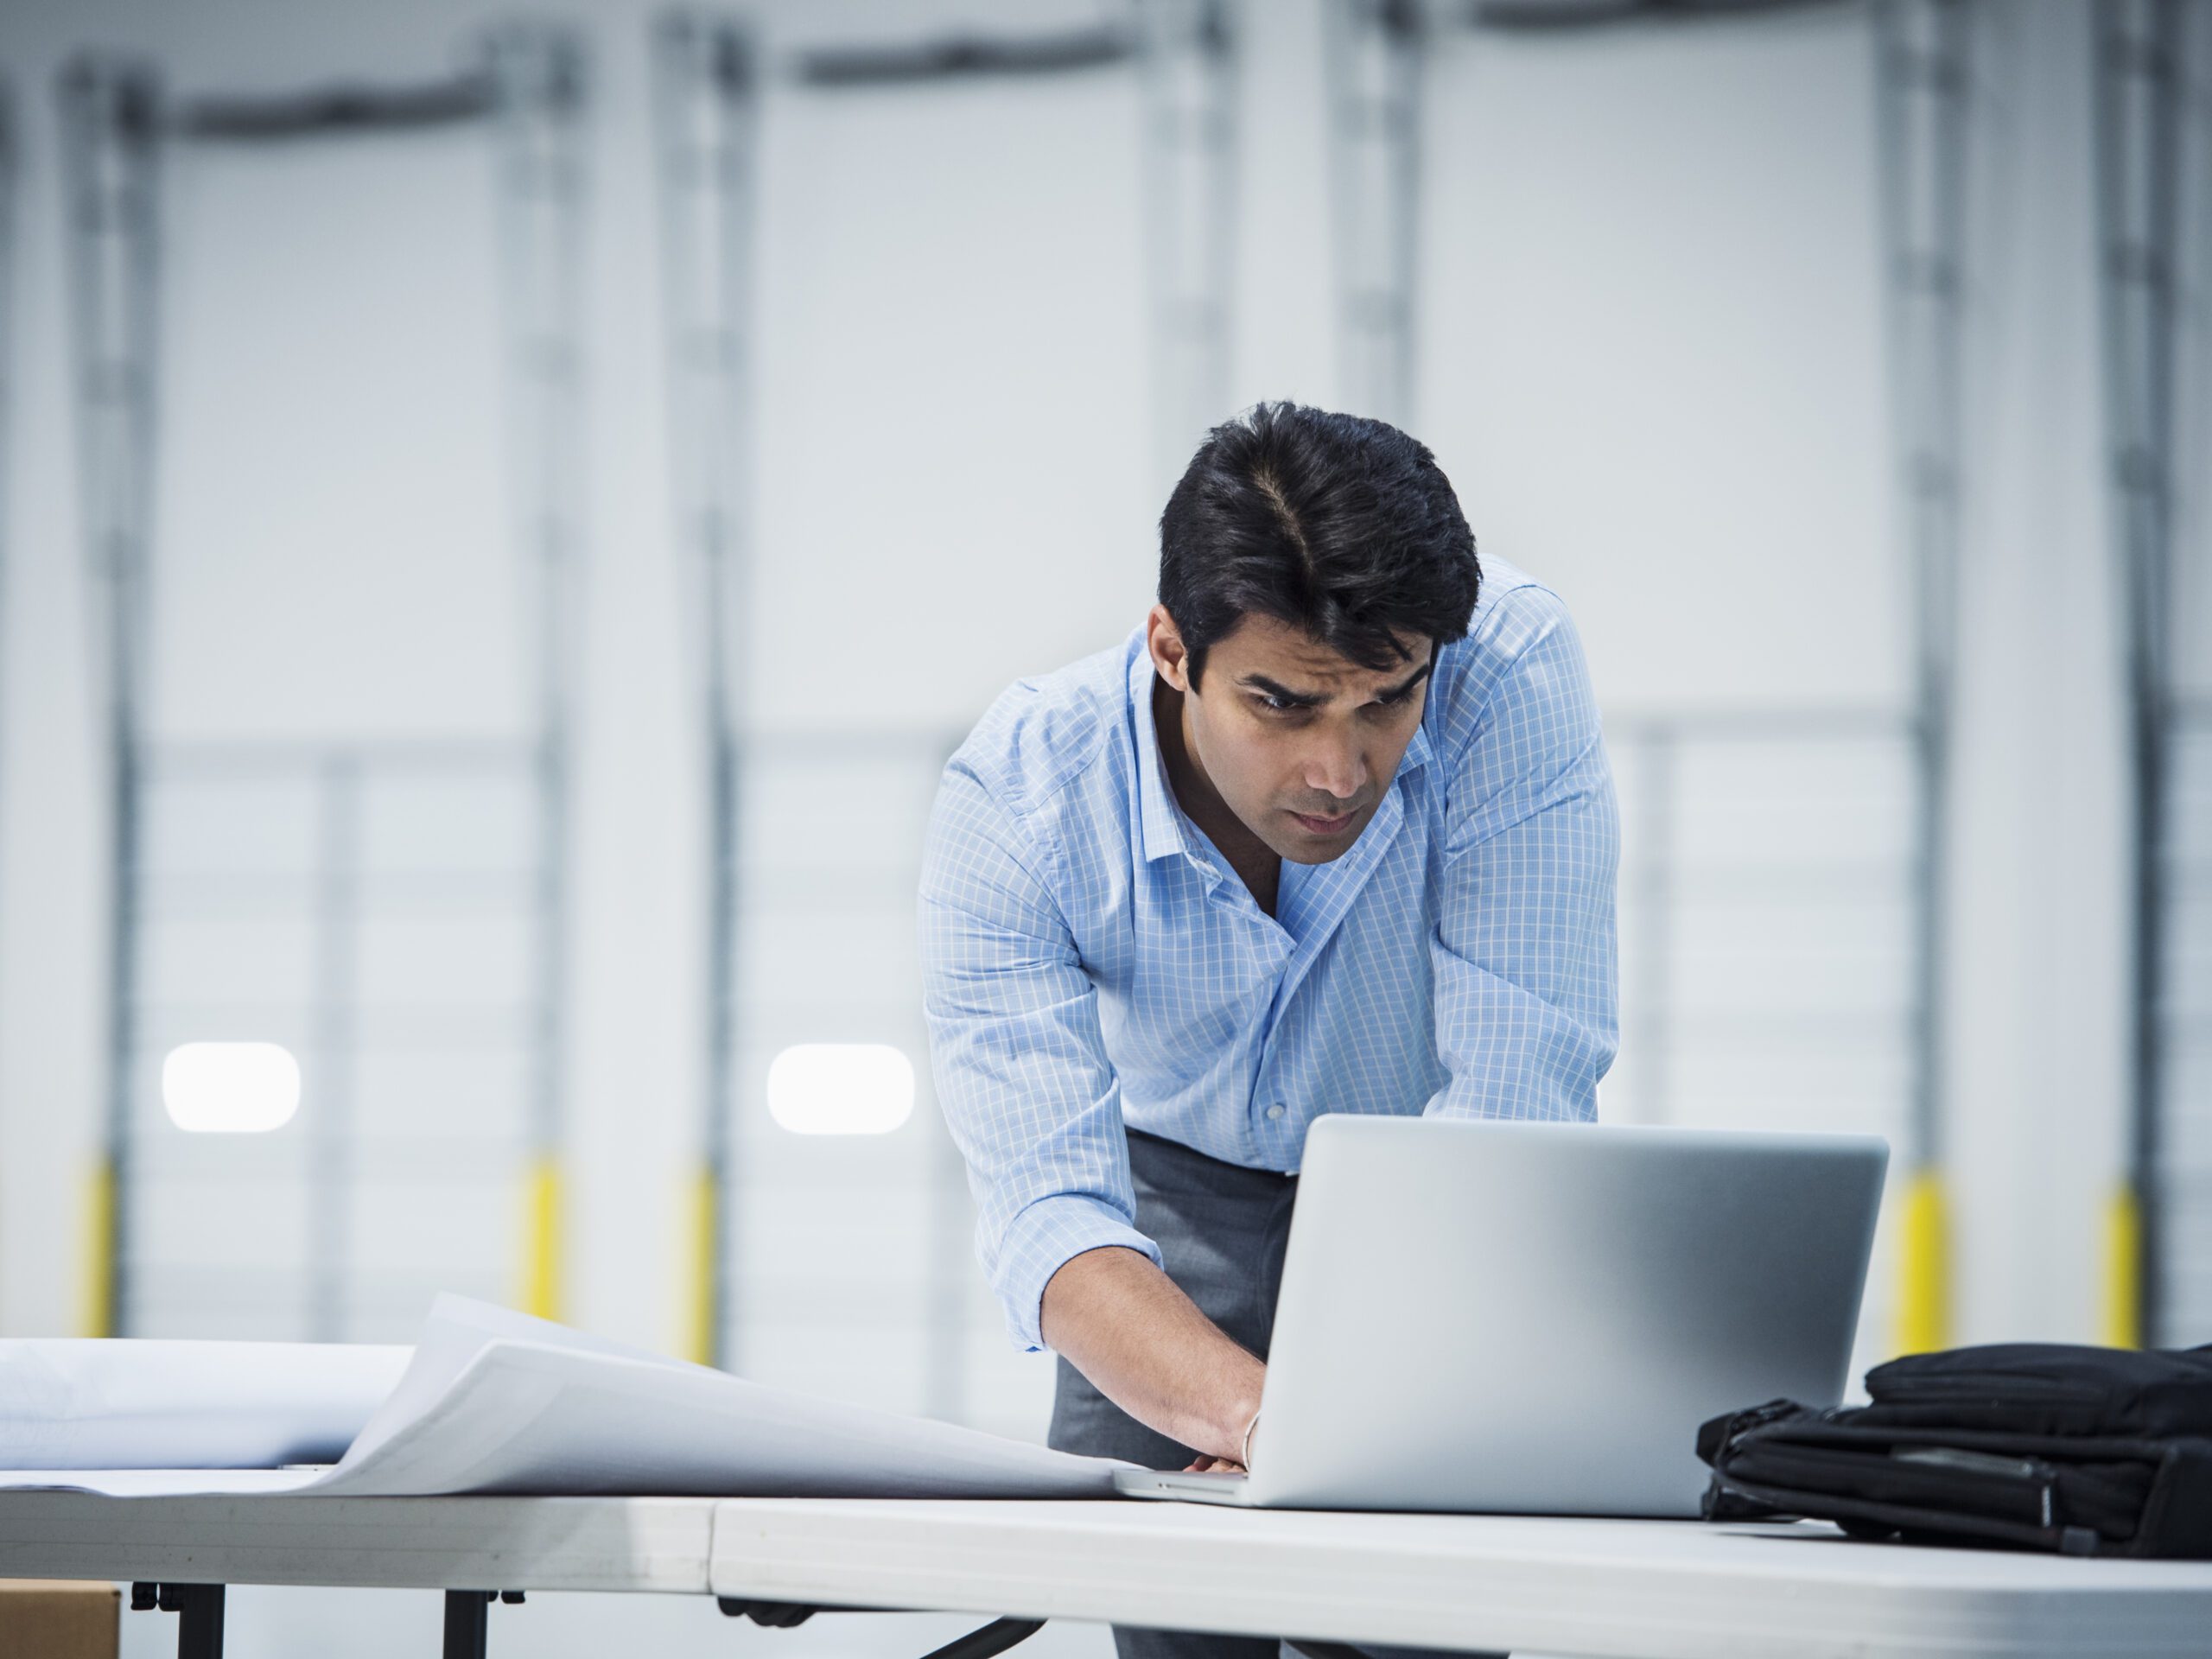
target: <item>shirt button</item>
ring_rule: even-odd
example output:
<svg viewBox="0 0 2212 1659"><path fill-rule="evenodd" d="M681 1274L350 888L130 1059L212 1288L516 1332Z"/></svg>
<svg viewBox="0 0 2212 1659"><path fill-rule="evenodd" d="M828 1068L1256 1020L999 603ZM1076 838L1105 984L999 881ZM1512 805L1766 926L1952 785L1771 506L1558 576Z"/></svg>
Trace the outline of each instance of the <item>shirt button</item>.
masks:
<svg viewBox="0 0 2212 1659"><path fill-rule="evenodd" d="M1271 1120L1281 1120L1286 1116L1287 1108L1282 1103L1277 1103L1268 1106L1265 1116Z"/></svg>

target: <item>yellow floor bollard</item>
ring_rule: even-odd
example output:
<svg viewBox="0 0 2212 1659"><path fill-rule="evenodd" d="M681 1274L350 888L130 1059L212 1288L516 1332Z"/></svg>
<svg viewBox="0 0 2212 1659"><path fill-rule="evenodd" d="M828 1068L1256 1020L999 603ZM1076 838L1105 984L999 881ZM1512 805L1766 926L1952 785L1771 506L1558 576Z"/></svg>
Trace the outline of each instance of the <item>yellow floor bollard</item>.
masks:
<svg viewBox="0 0 2212 1659"><path fill-rule="evenodd" d="M1900 1294L1895 1343L1899 1354L1936 1351L1951 1344L1950 1268L1947 1208L1940 1175L1933 1167L1923 1167L1910 1176L1902 1211Z"/></svg>
<svg viewBox="0 0 2212 1659"><path fill-rule="evenodd" d="M2143 1339L2140 1314L2142 1233L2139 1198L2131 1185L2123 1182L2115 1191L2107 1208L2101 1340L2108 1346L2124 1348L2139 1348Z"/></svg>
<svg viewBox="0 0 2212 1659"><path fill-rule="evenodd" d="M685 1355L696 1363L712 1364L715 1357L715 1254L719 1198L718 1183L711 1167L702 1167L692 1178L686 1211L690 1225L684 1245L689 1256L687 1285L689 1294L685 1314Z"/></svg>
<svg viewBox="0 0 2212 1659"><path fill-rule="evenodd" d="M86 1280L83 1288L81 1325L86 1335L100 1338L113 1334L114 1310L113 1305L116 1180L112 1159L104 1155L95 1164L87 1183L86 1223Z"/></svg>
<svg viewBox="0 0 2212 1659"><path fill-rule="evenodd" d="M550 1157L536 1160L528 1175L525 1196L525 1249L522 1306L525 1312L540 1318L556 1320L562 1317L563 1294L560 1224L562 1217L562 1183L557 1162Z"/></svg>

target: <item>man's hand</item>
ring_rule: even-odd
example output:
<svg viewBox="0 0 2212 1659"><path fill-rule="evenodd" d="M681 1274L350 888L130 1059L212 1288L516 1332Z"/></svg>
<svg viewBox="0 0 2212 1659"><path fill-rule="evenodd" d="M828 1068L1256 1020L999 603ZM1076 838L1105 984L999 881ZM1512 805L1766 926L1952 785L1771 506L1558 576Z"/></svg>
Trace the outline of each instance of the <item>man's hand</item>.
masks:
<svg viewBox="0 0 2212 1659"><path fill-rule="evenodd" d="M1147 1256L1128 1249L1105 1246L1073 1257L1056 1272L1045 1288L1040 1312L1044 1339L1116 1404L1141 1423L1201 1454L1189 1470L1239 1471L1243 1436L1259 1407L1265 1364L1223 1332Z"/></svg>
<svg viewBox="0 0 2212 1659"><path fill-rule="evenodd" d="M1245 1465L1233 1459L1201 1457L1185 1467L1185 1472L1203 1472L1242 1473L1248 1472Z"/></svg>

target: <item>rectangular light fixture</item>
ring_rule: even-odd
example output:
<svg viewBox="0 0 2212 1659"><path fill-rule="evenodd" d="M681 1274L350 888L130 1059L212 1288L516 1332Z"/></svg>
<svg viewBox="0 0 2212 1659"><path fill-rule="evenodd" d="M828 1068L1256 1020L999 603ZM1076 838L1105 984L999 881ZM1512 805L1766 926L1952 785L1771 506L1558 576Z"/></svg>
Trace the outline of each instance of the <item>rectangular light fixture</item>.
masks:
<svg viewBox="0 0 2212 1659"><path fill-rule="evenodd" d="M897 1129L912 1114L915 1088L912 1065L903 1050L889 1045L809 1043L788 1046L774 1057L767 1075L767 1102L773 1121L787 1130L805 1135L880 1135Z"/></svg>
<svg viewBox="0 0 2212 1659"><path fill-rule="evenodd" d="M169 1117L179 1128L191 1132L249 1133L273 1131L289 1122L296 1112L302 1095L298 1063L286 1048L274 1043L200 1041L183 1044L168 1052L162 1068L162 1100Z"/></svg>

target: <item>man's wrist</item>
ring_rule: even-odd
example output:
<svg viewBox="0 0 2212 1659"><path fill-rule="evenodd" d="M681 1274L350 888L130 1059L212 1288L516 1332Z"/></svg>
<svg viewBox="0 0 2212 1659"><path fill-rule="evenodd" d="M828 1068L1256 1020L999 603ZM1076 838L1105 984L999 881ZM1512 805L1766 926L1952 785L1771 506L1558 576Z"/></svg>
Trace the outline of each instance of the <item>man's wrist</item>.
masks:
<svg viewBox="0 0 2212 1659"><path fill-rule="evenodd" d="M1260 1389L1255 1386L1249 1389L1239 1389L1230 1402L1228 1411L1217 1425L1217 1440L1222 1449L1218 1454L1243 1462L1261 1408Z"/></svg>

